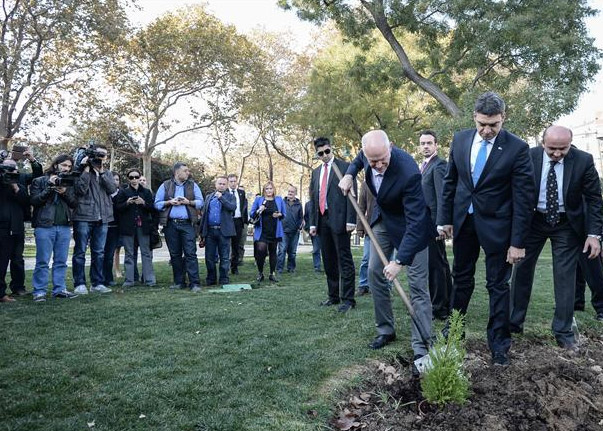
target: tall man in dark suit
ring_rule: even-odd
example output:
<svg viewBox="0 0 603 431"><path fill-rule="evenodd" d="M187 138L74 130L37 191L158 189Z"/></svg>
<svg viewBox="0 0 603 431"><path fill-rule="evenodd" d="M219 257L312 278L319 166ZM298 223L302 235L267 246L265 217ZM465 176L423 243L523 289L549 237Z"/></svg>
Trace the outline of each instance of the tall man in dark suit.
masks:
<svg viewBox="0 0 603 431"><path fill-rule="evenodd" d="M350 245L350 235L356 225L356 215L352 205L339 189L337 177L331 165L335 164L343 174L350 164L334 158L329 138L320 137L314 140L314 144L317 156L321 161L321 166L313 170L310 185L309 194L311 201L309 218L310 222L309 235L320 235L323 264L327 276L328 292L328 299L320 304L328 307L343 302L337 310L344 313L355 306L354 292L355 288L355 270Z"/></svg>
<svg viewBox="0 0 603 431"><path fill-rule="evenodd" d="M451 146L450 158L444 182L442 198L437 217L438 231L448 238L454 237L453 288L451 303L453 309L466 313L475 285L474 274L481 247L485 251L486 269L486 285L490 300L487 336L493 364L506 366L509 362L508 353L511 343L509 328L509 282L512 265L525 257L525 240L530 225L534 192L533 171L527 143L502 128L505 117L505 103L496 93L487 92L477 98L473 116L476 128L455 133Z"/></svg>
<svg viewBox="0 0 603 431"><path fill-rule="evenodd" d="M230 254L231 242L231 238L236 235L236 231L233 216L236 207L235 196L228 191L227 186L227 176L217 176L215 182L216 191L207 196L203 210L203 216L201 222L201 235L202 241L205 240L205 257L207 273L206 282L207 286L215 285L217 281L221 284L229 284L229 277L228 273L231 261ZM216 257L218 254L220 262L219 267L219 280L216 273Z"/></svg>
<svg viewBox="0 0 603 431"><path fill-rule="evenodd" d="M339 186L345 194L351 189L352 180L360 170L364 169L367 187L375 197L375 204L370 223L378 243L386 256L391 256L393 250L398 249L394 260L384 267L376 250L375 244L371 243L369 263L369 285L373 295L377 336L368 346L374 349L380 349L396 338L390 291L386 280L393 280L404 266L408 267L407 276L410 288L411 300L417 321L426 332L424 341L414 323L411 329L411 343L416 359L427 354L430 340L432 314L428 285L428 245L430 238L435 238L438 234L428 212L421 185L421 174L414 159L407 153L391 145L385 132L381 130L374 130L365 134L362 139L362 151L351 164Z"/></svg>
<svg viewBox="0 0 603 431"><path fill-rule="evenodd" d="M420 150L424 159L420 166L423 191L426 203L430 210L432 221L436 223L438 203L442 196L443 179L445 174L447 165L446 161L438 157L437 150L438 150L437 137L434 131L430 130L420 132L419 141ZM432 305L433 317L443 320L448 317L452 284L449 264L447 259L445 241L431 238L429 245L429 288Z"/></svg>
<svg viewBox="0 0 603 431"><path fill-rule="evenodd" d="M553 333L560 347L577 352L578 346L571 327L573 318L575 291L575 277L578 258L580 253L586 254L590 260L597 258L601 250L600 241L603 224L602 212L603 208L599 178L591 155L571 146L572 131L562 126L551 126L545 130L543 137L543 146L530 149L534 172L533 181L539 193L533 198L532 207L535 211L530 230L526 242L526 258L516 266L513 282L511 325L512 332L522 332L532 287L536 262L547 240L551 241L553 260L553 271L555 302L555 311L552 324Z"/></svg>
<svg viewBox="0 0 603 431"><path fill-rule="evenodd" d="M248 222L248 202L244 190L238 189L238 177L234 174L230 174L228 177L228 189L235 199L237 205L233 216L236 235L231 238L231 253L230 264L232 274L238 274L238 268L240 260L242 257L239 245L241 241L241 237L247 233L245 226Z"/></svg>

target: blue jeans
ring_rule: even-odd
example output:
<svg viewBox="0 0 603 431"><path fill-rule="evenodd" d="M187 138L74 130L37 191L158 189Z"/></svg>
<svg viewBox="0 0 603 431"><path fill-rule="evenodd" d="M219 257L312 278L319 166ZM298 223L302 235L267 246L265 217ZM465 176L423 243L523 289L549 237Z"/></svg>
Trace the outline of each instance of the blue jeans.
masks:
<svg viewBox="0 0 603 431"><path fill-rule="evenodd" d="M369 289L368 280L368 268L369 262L371 241L369 236L365 235L364 239L363 254L360 266L359 273L359 287Z"/></svg>
<svg viewBox="0 0 603 431"><path fill-rule="evenodd" d="M314 270L319 271L321 270L321 245L320 238L317 234L316 236L310 236L313 248L312 251L313 264Z"/></svg>
<svg viewBox="0 0 603 431"><path fill-rule="evenodd" d="M72 270L74 282L74 286L86 285L85 271L86 251L88 244L90 244L91 256L90 276L91 286L103 285L104 279L103 269L104 251L108 227L107 223L75 221L73 224L73 232L75 244L72 260Z"/></svg>
<svg viewBox="0 0 603 431"><path fill-rule="evenodd" d="M226 237L222 234L221 229L208 228L206 239L205 257L207 273L206 282L207 285L215 285L217 280L216 273L216 263L217 265L216 253L219 257L219 284L229 284L230 255L231 237Z"/></svg>
<svg viewBox="0 0 603 431"><path fill-rule="evenodd" d="M287 270L291 272L295 270L296 266L296 255L300 232L301 231L297 230L293 232L285 232L279 245L278 250L277 266L276 268L277 272L281 273L284 269L285 259L286 255L288 255Z"/></svg>
<svg viewBox="0 0 603 431"><path fill-rule="evenodd" d="M34 231L36 246L36 263L32 278L33 294L38 295L46 294L49 280L49 262L52 254L53 259L52 270L53 295L67 289L66 280L67 262L71 233L70 225L63 226L41 227L36 227Z"/></svg>
<svg viewBox="0 0 603 431"><path fill-rule="evenodd" d="M199 274L199 269L196 251L196 237L194 228L190 222L176 222L169 220L163 231L169 251L172 265L174 285L185 286L184 272L186 267L186 271L190 285L200 285Z"/></svg>

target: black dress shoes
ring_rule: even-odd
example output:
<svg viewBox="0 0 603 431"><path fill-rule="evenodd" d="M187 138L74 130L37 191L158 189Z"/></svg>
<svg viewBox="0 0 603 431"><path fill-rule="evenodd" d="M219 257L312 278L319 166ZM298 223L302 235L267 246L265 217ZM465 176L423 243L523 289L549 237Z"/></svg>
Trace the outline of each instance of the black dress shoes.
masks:
<svg viewBox="0 0 603 431"><path fill-rule="evenodd" d="M359 287L356 292L356 296L362 296L370 294L370 291L368 287L361 286L363 287Z"/></svg>
<svg viewBox="0 0 603 431"><path fill-rule="evenodd" d="M510 363L509 359L507 354L503 352L494 352L492 356L492 364L495 366L501 366L505 367L509 365Z"/></svg>
<svg viewBox="0 0 603 431"><path fill-rule="evenodd" d="M329 299L326 300L321 302L320 305L323 306L330 306L335 305L340 303L340 301L336 301Z"/></svg>
<svg viewBox="0 0 603 431"><path fill-rule="evenodd" d="M338 307L338 312L342 313L346 313L350 309L355 307L355 303L345 302Z"/></svg>
<svg viewBox="0 0 603 431"><path fill-rule="evenodd" d="M269 276L269 280L272 282L278 282L278 280L274 274L270 274Z"/></svg>
<svg viewBox="0 0 603 431"><path fill-rule="evenodd" d="M380 349L384 347L391 342L395 341L396 337L395 333L391 333L393 334L384 334L377 336L370 344L369 342L369 347L374 350L376 350Z"/></svg>
<svg viewBox="0 0 603 431"><path fill-rule="evenodd" d="M260 282L264 280L264 276L263 273L259 273L257 277L256 276L256 281Z"/></svg>

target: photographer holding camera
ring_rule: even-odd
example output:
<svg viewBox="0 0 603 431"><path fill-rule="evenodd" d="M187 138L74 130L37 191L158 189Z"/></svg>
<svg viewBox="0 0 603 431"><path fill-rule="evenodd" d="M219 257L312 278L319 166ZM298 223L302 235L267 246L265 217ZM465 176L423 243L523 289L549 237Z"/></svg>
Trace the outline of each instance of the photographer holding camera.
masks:
<svg viewBox="0 0 603 431"><path fill-rule="evenodd" d="M32 220L36 244L36 263L32 278L33 290L33 301L38 302L44 302L46 298L49 274L49 262L52 255L53 260L52 269L52 296L56 298L73 298L79 296L67 290L66 282L67 260L71 235L70 225L73 209L78 205L73 187L75 178L71 172L73 165L73 160L71 156L62 153L54 159L44 175L34 180L31 186L31 203L34 208Z"/></svg>
<svg viewBox="0 0 603 431"><path fill-rule="evenodd" d="M113 221L113 208L111 196L117 189L111 171L105 170L104 165L107 159L107 148L103 146L96 146L87 150L86 154L77 165L81 173L74 186L77 203L73 216L73 232L75 244L72 262L72 269L75 289L74 294L88 294L85 273L85 258L87 245L90 244L91 254L91 265L90 270L91 292L108 293L112 290L103 285L104 279L103 268L104 250L109 222Z"/></svg>
<svg viewBox="0 0 603 431"><path fill-rule="evenodd" d="M29 197L26 186L18 183L18 178L14 174L18 174L15 160L6 159L1 162L0 171L0 213L0 250L0 302L14 302L14 299L6 295L7 286L5 280L9 262L23 262L24 240L25 231L24 226L25 215L29 210ZM23 285L25 276L24 265L17 265L11 273L12 286Z"/></svg>

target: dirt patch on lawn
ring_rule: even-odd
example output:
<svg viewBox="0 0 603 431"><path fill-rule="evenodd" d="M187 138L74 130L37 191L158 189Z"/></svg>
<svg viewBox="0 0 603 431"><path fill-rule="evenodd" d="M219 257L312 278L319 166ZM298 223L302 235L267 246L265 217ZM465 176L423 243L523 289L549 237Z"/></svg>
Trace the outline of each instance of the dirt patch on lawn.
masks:
<svg viewBox="0 0 603 431"><path fill-rule="evenodd" d="M546 340L530 339L515 340L510 354L511 366L504 368L490 366L490 353L483 342L468 342L467 347L468 356L465 363L471 382L471 396L464 406L450 405L440 408L428 404L421 396L420 380L411 378L409 362L401 358L394 364L370 364L369 369L370 376L362 388L355 389L339 406L337 415L328 424L335 430L442 430L537 431L541 430L570 431L603 430L603 336L592 333L582 337L580 354L573 355L549 344Z"/></svg>

